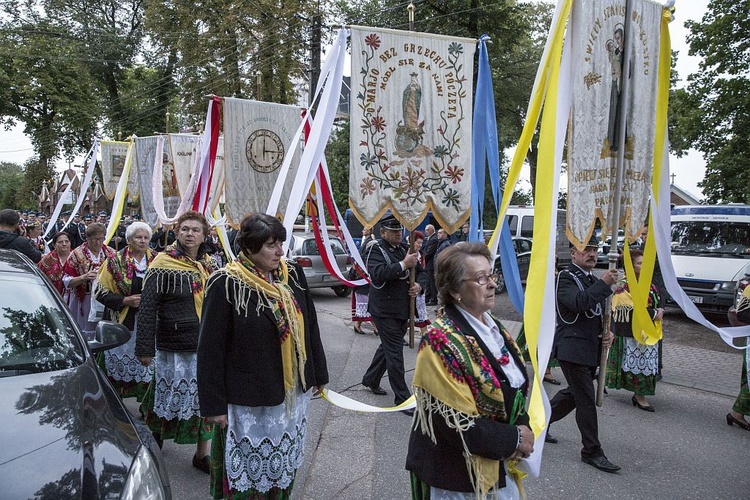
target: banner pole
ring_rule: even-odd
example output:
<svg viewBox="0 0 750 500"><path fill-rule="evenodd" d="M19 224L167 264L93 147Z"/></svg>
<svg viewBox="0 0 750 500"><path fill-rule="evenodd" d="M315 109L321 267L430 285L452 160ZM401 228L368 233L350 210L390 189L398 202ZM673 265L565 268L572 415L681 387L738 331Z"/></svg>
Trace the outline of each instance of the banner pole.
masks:
<svg viewBox="0 0 750 500"><path fill-rule="evenodd" d="M621 197L624 170L625 148L627 141L627 104L630 99L630 70L632 51L630 40L631 21L633 9L632 0L626 0L626 13L623 32L623 60L620 79L622 88L618 106L619 119L617 135L618 148L616 166L616 179L615 186L612 196L612 229L610 249L608 255L608 270L616 269L619 256L617 244L620 229ZM603 398L609 349L602 347L601 352L597 387L596 406L601 407L603 403ZM604 326L601 336L608 335L610 329L612 301L612 296L607 298L604 314Z"/></svg>
<svg viewBox="0 0 750 500"><path fill-rule="evenodd" d="M416 304L416 297L409 296L410 311L409 322L409 348L412 349L414 348ZM409 252L414 254L415 248L415 230L410 231L409 244ZM415 282L416 274L416 265L410 269L409 285L411 290Z"/></svg>

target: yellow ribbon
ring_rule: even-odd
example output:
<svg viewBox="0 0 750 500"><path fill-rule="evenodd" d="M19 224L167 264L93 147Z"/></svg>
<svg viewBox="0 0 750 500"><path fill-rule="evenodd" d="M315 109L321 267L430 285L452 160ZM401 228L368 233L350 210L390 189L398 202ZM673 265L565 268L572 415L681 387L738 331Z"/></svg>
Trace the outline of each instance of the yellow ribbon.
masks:
<svg viewBox="0 0 750 500"><path fill-rule="evenodd" d="M353 399L331 390L325 387L321 392L321 397L330 403L341 408L349 410L371 413L377 413L394 412L414 408L416 405L414 395L410 396L407 400L396 406L386 407L378 407L359 402Z"/></svg>

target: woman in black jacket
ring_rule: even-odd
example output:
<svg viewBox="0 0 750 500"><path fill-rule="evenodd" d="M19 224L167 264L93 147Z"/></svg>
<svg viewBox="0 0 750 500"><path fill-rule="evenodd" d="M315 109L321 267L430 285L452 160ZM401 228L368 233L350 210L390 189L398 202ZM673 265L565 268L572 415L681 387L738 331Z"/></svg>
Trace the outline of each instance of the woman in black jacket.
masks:
<svg viewBox="0 0 750 500"><path fill-rule="evenodd" d="M520 474L516 468L518 461L528 457L533 450L534 438L525 409L525 400L529 384L520 351L503 325L489 313L495 302L495 286L490 253L486 245L478 243L459 242L442 252L437 260L436 282L439 300L445 307L444 313L434 321L420 343L413 382L417 408L409 443L406 467L411 472L412 498L419 500L429 498L476 499L494 498L493 491L502 491L502 498L519 498Z"/></svg>
<svg viewBox="0 0 750 500"><path fill-rule="evenodd" d="M135 353L141 363L147 366L156 361L154 376L141 406L141 411L146 417L146 421L159 444L165 439L172 439L178 444L198 443L193 460L193 466L206 473L210 473L208 454L212 428L200 415L196 374L198 335L205 285L209 276L216 268L216 264L206 252L204 241L208 228L205 217L198 212L188 211L177 219L177 241L169 246L152 261L145 276L139 309Z"/></svg>
<svg viewBox="0 0 750 500"><path fill-rule="evenodd" d="M302 462L307 412L312 392L317 394L328 381L328 374L315 311L302 268L285 259L282 246L287 232L279 221L269 215L255 214L242 220L238 236L241 252L238 259L215 273L208 283L202 318L198 354L198 385L201 413L215 426L211 459L212 470L222 472L212 476L211 493L214 498L289 498L296 472Z"/></svg>

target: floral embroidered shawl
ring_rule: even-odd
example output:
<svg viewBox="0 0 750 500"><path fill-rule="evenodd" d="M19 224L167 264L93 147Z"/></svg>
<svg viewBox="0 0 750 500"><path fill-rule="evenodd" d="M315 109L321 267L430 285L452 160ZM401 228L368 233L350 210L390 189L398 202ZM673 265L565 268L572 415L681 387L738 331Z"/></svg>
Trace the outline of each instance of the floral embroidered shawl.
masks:
<svg viewBox="0 0 750 500"><path fill-rule="evenodd" d="M72 251L64 267L64 274L68 276L75 277L81 276L90 270L97 269L108 259L114 258L116 254L113 249L105 245L102 246L103 257L98 264L95 264L91 258L91 252L87 242L84 243ZM79 301L84 299L86 292L86 288L85 284L80 284L73 290Z"/></svg>
<svg viewBox="0 0 750 500"><path fill-rule="evenodd" d="M64 273L64 262L61 262L58 254L56 250L52 250L51 252L43 257L37 265L38 268L48 277L50 281L61 296L64 294L64 285L62 280Z"/></svg>
<svg viewBox="0 0 750 500"><path fill-rule="evenodd" d="M512 424L518 416L525 411L524 404L516 405L514 401L506 404L500 382L483 350L473 336L464 335L450 318L443 316L435 320L419 345L413 385L417 404L416 425L435 442L435 435L431 425L435 414L442 416L449 427L455 429L461 434L474 425L474 419L480 416ZM470 454L464 443L464 453L470 477L480 498L485 498L488 492L498 482L499 466L498 461ZM505 328L498 322L505 344L521 358L520 350ZM525 394L519 389L521 400Z"/></svg>
<svg viewBox="0 0 750 500"><path fill-rule="evenodd" d="M115 257L107 260L105 264L100 267L97 279L98 280L97 289L94 293L101 289L125 297L131 295L133 280L136 274L137 264L128 245L124 249L117 253ZM123 322L129 311L129 306L123 306L118 315L118 321ZM146 255L147 267L154 259L157 255L148 248L145 254Z"/></svg>

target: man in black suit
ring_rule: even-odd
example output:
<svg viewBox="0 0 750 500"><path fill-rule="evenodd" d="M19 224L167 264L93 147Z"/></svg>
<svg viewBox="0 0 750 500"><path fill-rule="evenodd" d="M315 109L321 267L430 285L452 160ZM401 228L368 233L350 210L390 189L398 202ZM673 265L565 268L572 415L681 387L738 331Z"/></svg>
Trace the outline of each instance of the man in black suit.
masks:
<svg viewBox="0 0 750 500"><path fill-rule="evenodd" d="M396 406L409 398L411 394L404 377L403 339L407 328L410 312L410 297L416 297L426 286L426 275L418 260L419 256L418 252L411 253L408 246L402 240L403 226L394 216L388 216L381 221L380 239L370 246L365 256L367 268L371 281L368 308L379 334L381 344L376 351L370 366L363 377L362 384L376 394L382 395L387 393L380 386L380 382L387 369L390 384L393 391ZM416 280L413 286L409 286L410 268L416 268ZM409 410L405 413L413 414L413 410Z"/></svg>
<svg viewBox="0 0 750 500"><path fill-rule="evenodd" d="M599 280L591 273L597 262L598 241L593 237L582 251L571 246L572 262L567 269L558 273L557 294L557 325L552 356L558 360L568 386L557 393L551 401L552 410L550 424L563 418L572 411L576 410L576 421L582 437L583 448L581 452L582 461L606 472L616 472L621 468L609 462L603 452L598 437L598 428L594 381L602 347L610 347L614 338L612 332L603 333L605 300L613 293L611 287L620 277L616 269L606 271ZM549 434L547 442L557 442Z"/></svg>
<svg viewBox="0 0 750 500"><path fill-rule="evenodd" d="M429 223L425 228L425 232L426 238L424 242L425 270L427 277L427 288L425 294L426 305L431 306L437 305L437 291L434 274L434 258L439 242L435 231L435 227Z"/></svg>

